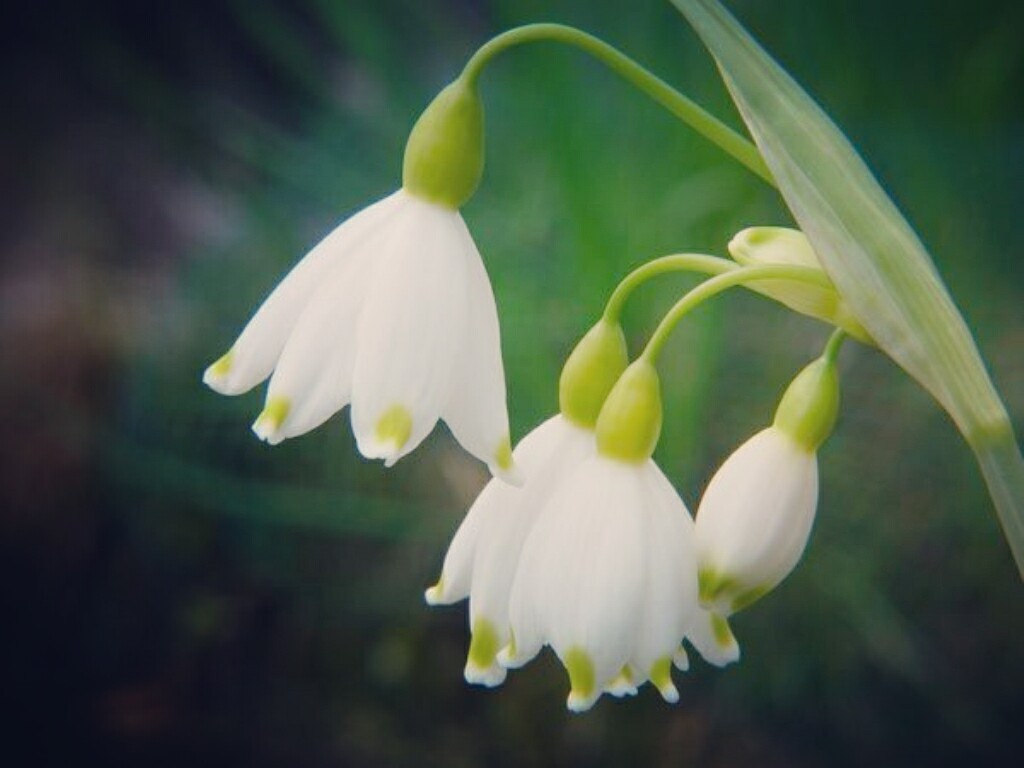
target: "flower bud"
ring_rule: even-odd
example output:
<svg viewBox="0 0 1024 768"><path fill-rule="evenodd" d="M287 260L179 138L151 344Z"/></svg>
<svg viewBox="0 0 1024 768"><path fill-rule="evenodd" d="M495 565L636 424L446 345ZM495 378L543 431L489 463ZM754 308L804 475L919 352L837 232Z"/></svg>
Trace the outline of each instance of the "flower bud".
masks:
<svg viewBox="0 0 1024 768"><path fill-rule="evenodd" d="M790 280L773 279L750 282L749 288L777 301L796 311L844 329L852 336L865 343L873 343L870 336L853 314L835 287L831 283L828 287ZM813 268L825 272L808 239L800 230L778 227L750 227L736 234L727 247L735 261L744 266L776 264Z"/></svg>
<svg viewBox="0 0 1024 768"><path fill-rule="evenodd" d="M818 493L818 471L816 451L833 429L839 404L838 376L833 360L823 355L798 374L785 392L776 413L774 424L746 441L723 463L708 485L699 506L696 519L696 538L701 606L726 616L755 602L781 582L797 564L806 546L816 513Z"/></svg>

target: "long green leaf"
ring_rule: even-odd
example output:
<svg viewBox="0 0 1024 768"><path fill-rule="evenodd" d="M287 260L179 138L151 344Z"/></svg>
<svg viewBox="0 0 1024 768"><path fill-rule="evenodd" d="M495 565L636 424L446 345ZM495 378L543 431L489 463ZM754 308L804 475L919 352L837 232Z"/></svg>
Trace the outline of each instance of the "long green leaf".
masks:
<svg viewBox="0 0 1024 768"><path fill-rule="evenodd" d="M671 0L693 26L714 57L725 82L796 221L810 239L827 272L861 323L868 329L877 344L939 401L956 423L977 456L1022 577L1024 573L1024 465L1006 409L992 383L972 337L918 236L893 204L849 141L810 96L770 57L717 0Z"/></svg>

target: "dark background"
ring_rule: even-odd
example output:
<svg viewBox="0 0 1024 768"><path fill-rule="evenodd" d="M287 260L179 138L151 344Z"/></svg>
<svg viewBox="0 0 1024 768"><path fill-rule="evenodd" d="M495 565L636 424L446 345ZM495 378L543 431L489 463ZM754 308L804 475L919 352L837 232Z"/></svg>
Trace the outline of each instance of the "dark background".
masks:
<svg viewBox="0 0 1024 768"><path fill-rule="evenodd" d="M800 766L1012 764L1024 705L1024 593L970 454L941 410L880 354L851 346L843 355L845 402L838 432L821 454L823 501L805 561L781 588L733 622L745 658L724 672L695 661L672 708L647 689L630 702L603 701L584 717L565 713L566 679L548 654L491 692L463 684L465 606L428 611L420 595L437 573L449 537L486 476L442 429L389 473L357 457L344 413L314 433L271 450L248 432L263 392L226 400L200 386L200 371L225 349L276 278L338 220L398 185L403 142L416 115L487 37L516 24L549 19L578 25L617 45L738 126L708 57L668 2L220 0L210 2L18 4L4 21L0 209L0 641L1 761L13 765L615 765ZM501 313L514 439L554 411L559 365L622 273L642 260L680 249L718 252L739 227L790 221L765 186L582 55L538 45L506 55L484 77L489 165L481 190L463 211L490 270ZM1014 1L735 2L730 6L845 128L923 236L971 325L1019 428L1024 410L1024 241L1018 216L1024 189L1024 6ZM756 298L735 296L703 310L682 326L665 357L666 422L658 459L692 508L717 462L768 419L782 386L818 350L827 330ZM634 352L686 280L669 278L644 293L626 315Z"/></svg>

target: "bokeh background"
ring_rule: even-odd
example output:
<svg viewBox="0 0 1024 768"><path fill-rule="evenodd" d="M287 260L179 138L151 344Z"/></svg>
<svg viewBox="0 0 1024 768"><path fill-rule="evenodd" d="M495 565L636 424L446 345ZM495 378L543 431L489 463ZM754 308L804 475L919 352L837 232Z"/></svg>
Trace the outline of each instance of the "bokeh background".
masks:
<svg viewBox="0 0 1024 768"><path fill-rule="evenodd" d="M736 125L738 121L704 51L669 3L569 0L206 0L159 4L100 1L21 4L5 12L0 147L0 403L0 638L3 762L8 765L501 766L586 765L801 766L1013 764L1024 710L1024 593L970 454L939 407L880 354L851 345L843 354L845 403L838 432L822 453L823 497L805 562L777 592L734 620L744 660L722 671L695 660L676 708L646 690L629 702L602 701L585 717L564 712L565 676L549 654L491 692L464 685L465 606L428 611L420 595L437 574L449 536L487 477L442 428L391 472L359 459L344 414L308 436L271 449L248 432L263 393L223 399L200 385L200 371L224 350L277 277L340 219L398 185L404 137L418 113L487 37L516 24L551 19L578 25L621 47ZM505 55L484 76L489 164L480 191L464 212L487 263L500 307L514 438L554 412L559 366L626 268L675 249L722 253L730 234L747 224L789 222L771 190L581 54L540 44ZM1024 188L1024 6L1014 0L733 1L731 7L846 129L923 236L971 325L1019 428L1024 424L1024 242L1019 217ZM756 297L734 295L702 310L680 328L665 359L666 422L658 459L691 507L719 460L767 419L786 380L818 350L827 330ZM679 276L645 290L626 315L634 350L688 280Z"/></svg>

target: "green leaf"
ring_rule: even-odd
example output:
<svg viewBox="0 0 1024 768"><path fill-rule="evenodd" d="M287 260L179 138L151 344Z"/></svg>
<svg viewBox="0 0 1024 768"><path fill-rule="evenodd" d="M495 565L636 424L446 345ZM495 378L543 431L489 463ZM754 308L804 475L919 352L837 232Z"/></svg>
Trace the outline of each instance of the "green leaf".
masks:
<svg viewBox="0 0 1024 768"><path fill-rule="evenodd" d="M810 96L770 57L717 0L671 0L693 26L718 63L721 74L796 221L809 238L824 267L850 308L881 348L935 397L957 424L978 458L1022 577L1024 573L1024 465L1006 409L992 383L972 337L918 236L899 212L849 141Z"/></svg>

